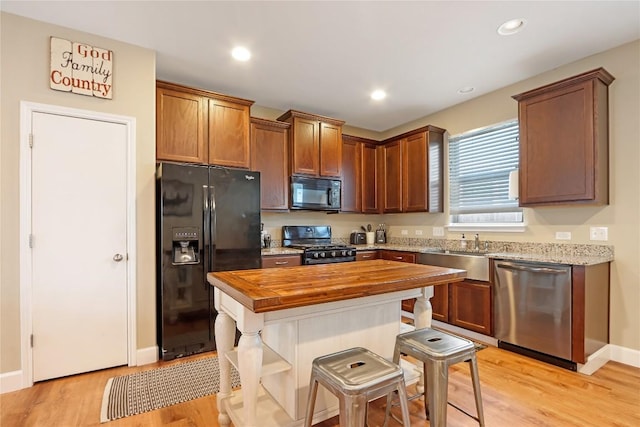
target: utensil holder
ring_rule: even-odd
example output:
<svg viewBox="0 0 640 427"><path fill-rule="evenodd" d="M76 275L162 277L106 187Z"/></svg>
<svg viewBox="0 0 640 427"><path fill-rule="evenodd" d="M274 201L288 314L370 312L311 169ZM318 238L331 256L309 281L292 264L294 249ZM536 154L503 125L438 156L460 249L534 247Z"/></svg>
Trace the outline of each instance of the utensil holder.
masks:
<svg viewBox="0 0 640 427"><path fill-rule="evenodd" d="M375 242L375 232L366 232L366 244L369 245L373 245Z"/></svg>

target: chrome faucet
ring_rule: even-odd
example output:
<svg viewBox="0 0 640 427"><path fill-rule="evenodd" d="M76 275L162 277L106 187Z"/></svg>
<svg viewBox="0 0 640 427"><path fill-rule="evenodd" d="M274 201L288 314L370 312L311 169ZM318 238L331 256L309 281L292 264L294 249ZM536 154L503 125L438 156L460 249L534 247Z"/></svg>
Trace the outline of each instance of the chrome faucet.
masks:
<svg viewBox="0 0 640 427"><path fill-rule="evenodd" d="M474 239L474 249L475 251L479 251L480 249L480 245L479 234L475 234Z"/></svg>

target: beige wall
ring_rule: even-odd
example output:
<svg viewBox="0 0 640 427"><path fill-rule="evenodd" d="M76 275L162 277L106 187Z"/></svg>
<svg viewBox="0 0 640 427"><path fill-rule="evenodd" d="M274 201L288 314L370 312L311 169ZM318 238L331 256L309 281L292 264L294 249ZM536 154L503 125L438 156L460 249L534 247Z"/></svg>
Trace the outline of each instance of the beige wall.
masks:
<svg viewBox="0 0 640 427"><path fill-rule="evenodd" d="M135 117L136 121L137 196L137 326L138 349L156 345L155 330L155 231L154 227L155 173L155 52L145 49L84 33L23 18L11 14L1 13L1 41L0 88L1 92L0 173L1 196L0 203L0 235L1 239L0 278L0 373L21 370L19 292L19 217L20 213L19 194L19 175L20 101L26 101ZM106 100L51 90L48 85L49 55L49 36L54 36L112 50L114 54L113 85L113 100ZM94 162L100 159L87 159Z"/></svg>
<svg viewBox="0 0 640 427"><path fill-rule="evenodd" d="M510 96L599 67L605 67L617 79L610 85L610 205L600 207L550 207L525 210L526 231L522 233L500 233L480 232L481 239L497 241L564 242L555 240L555 231L568 231L572 233L572 243L614 245L615 259L611 266L611 302L610 333L611 343L634 350L640 350L640 171L640 62L640 40L587 58L482 96L434 114L379 134L377 138L371 134L360 134L356 128L351 134L381 140L429 124L445 128L452 135L517 117L517 102ZM315 213L297 213L293 214L263 214L264 225L275 237L280 235L279 227L285 224L332 224L336 237L346 237L351 229L358 228L360 224L385 222L390 225L390 236L400 236L400 229L407 229L410 236L416 237L415 230L422 230L424 237L432 237L432 226L445 226L449 220L447 214L422 214L356 215L350 214L326 215ZM589 226L605 226L609 228L609 242L594 242L589 240ZM447 233L447 238L456 239L460 237L460 233Z"/></svg>

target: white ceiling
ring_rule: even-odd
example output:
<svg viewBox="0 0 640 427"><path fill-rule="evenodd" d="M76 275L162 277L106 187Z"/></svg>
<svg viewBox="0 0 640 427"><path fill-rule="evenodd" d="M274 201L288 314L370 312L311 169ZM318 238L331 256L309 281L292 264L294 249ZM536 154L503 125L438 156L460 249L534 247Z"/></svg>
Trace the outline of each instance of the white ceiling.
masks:
<svg viewBox="0 0 640 427"><path fill-rule="evenodd" d="M157 51L157 78L253 100L258 105L282 110L295 109L345 120L350 125L377 131L383 131L551 69L640 38L640 1L360 1L345 2L201 1L2 1L0 10L138 45ZM528 25L518 34L504 37L497 34L496 29L502 22L513 18L525 18ZM237 44L245 45L254 53L250 63L238 63L230 58L230 49ZM369 94L375 88L384 88L389 96L381 102L370 101ZM456 90L466 86L476 87L472 94L460 95Z"/></svg>

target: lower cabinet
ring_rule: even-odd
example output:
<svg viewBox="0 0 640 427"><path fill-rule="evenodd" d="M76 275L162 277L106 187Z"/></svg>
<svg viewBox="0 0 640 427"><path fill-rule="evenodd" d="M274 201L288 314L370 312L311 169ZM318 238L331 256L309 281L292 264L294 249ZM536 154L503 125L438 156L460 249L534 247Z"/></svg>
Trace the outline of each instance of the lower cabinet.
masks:
<svg viewBox="0 0 640 427"><path fill-rule="evenodd" d="M411 252L394 251L386 250L381 250L379 255L381 259L403 262L411 263L415 263L416 259L415 253ZM415 305L415 299L402 300L402 310L413 314L414 303Z"/></svg>
<svg viewBox="0 0 640 427"><path fill-rule="evenodd" d="M490 336L493 334L492 311L492 299L491 284L487 282L467 279L463 281L434 287L434 295L430 300L433 310L433 319L448 323L466 329Z"/></svg>
<svg viewBox="0 0 640 427"><path fill-rule="evenodd" d="M490 336L493 334L492 325L492 304L491 286L489 282L470 280L453 283L449 285L449 318L448 322L454 325Z"/></svg>
<svg viewBox="0 0 640 427"><path fill-rule="evenodd" d="M269 255L262 257L262 268L288 267L289 266L297 266L301 265L301 255Z"/></svg>
<svg viewBox="0 0 640 427"><path fill-rule="evenodd" d="M444 322L449 322L449 285L439 285L434 287L434 296L430 300L432 307L432 319Z"/></svg>

